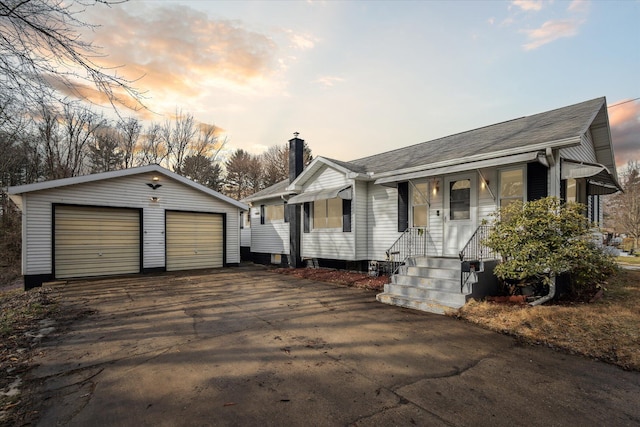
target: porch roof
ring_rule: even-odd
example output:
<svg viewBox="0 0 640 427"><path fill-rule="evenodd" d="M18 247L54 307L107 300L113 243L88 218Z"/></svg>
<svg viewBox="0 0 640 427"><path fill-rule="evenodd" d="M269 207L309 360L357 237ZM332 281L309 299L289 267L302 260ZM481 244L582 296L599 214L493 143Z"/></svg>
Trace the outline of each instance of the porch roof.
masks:
<svg viewBox="0 0 640 427"><path fill-rule="evenodd" d="M606 166L596 163L592 163L580 162L567 159L562 159L561 176L562 179L574 178L575 179L586 178L589 185L589 194L598 194L600 195L611 194L623 190Z"/></svg>
<svg viewBox="0 0 640 427"><path fill-rule="evenodd" d="M291 197L288 201L289 204L297 204L315 201L317 200L330 199L338 197L343 199L350 200L352 199L351 185L342 186L314 191L307 191L298 195Z"/></svg>
<svg viewBox="0 0 640 427"><path fill-rule="evenodd" d="M545 154L538 151L534 151L515 155L505 156L484 160L428 169L415 172L395 175L377 179L374 184L384 184L393 183L415 179L442 175L492 167L517 163L528 162L536 160L540 154Z"/></svg>

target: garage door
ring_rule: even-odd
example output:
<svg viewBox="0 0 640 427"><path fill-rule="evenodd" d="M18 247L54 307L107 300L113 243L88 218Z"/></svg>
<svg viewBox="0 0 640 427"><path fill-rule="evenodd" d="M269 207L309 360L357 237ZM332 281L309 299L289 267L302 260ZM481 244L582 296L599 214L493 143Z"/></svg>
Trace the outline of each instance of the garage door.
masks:
<svg viewBox="0 0 640 427"><path fill-rule="evenodd" d="M98 208L88 207L63 206L55 206L55 277L60 278L84 277L136 273L140 272L140 211L132 209Z"/></svg>
<svg viewBox="0 0 640 427"><path fill-rule="evenodd" d="M208 268L217 268L223 266L223 222L222 215L216 214L194 213L166 211L166 271Z"/></svg>

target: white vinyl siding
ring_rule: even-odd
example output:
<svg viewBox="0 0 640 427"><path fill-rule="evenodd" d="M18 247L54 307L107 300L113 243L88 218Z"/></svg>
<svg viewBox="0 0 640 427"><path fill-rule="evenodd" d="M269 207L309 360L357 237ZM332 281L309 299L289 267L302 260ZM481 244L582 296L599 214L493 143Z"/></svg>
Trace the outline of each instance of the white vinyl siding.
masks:
<svg viewBox="0 0 640 427"><path fill-rule="evenodd" d="M588 130L581 140L581 143L574 147L564 148L560 150L560 156L564 158L581 161L592 163L596 163L598 162L593 144L591 132Z"/></svg>
<svg viewBox="0 0 640 427"><path fill-rule="evenodd" d="M375 260L384 260L386 255L385 252L397 239L402 234L397 231L398 214L397 189L393 187L388 187L374 184L373 182L368 182L368 214L369 216L367 225L369 238L369 251L368 258Z"/></svg>
<svg viewBox="0 0 640 427"><path fill-rule="evenodd" d="M55 206L55 278L62 278L100 276L133 273L140 273L140 210L129 209L95 208L72 206Z"/></svg>
<svg viewBox="0 0 640 427"><path fill-rule="evenodd" d="M261 224L261 220L260 205L251 208L250 211L251 232L250 251L254 253L285 254L289 254L289 230L290 224L283 221L278 222ZM280 199L274 199L259 203L266 205L278 203L282 203Z"/></svg>
<svg viewBox="0 0 640 427"><path fill-rule="evenodd" d="M357 209L353 200L357 200L357 188L355 185L352 192L352 232L342 232L342 226L335 228L313 229L307 233L302 233L301 242L301 256L304 258L318 258L348 260L356 260L356 252L355 248L356 234L353 230L353 214ZM325 167L314 174L308 185L303 191L314 191L350 185L354 185L353 181L346 178L345 174L329 167Z"/></svg>
<svg viewBox="0 0 640 427"><path fill-rule="evenodd" d="M363 259L368 260L368 243L369 239L368 232L368 197L367 190L368 186L366 182L356 181L352 201L352 231L355 235L356 243L356 259Z"/></svg>
<svg viewBox="0 0 640 427"><path fill-rule="evenodd" d="M143 269L165 268L165 210L177 210L226 214L226 232L227 242L226 263L240 263L239 241L240 237L239 220L239 208L158 173L151 172L141 174L126 176L26 193L22 194L23 200L24 240L25 244L23 264L23 275L52 274L52 204L89 205L106 207L143 208ZM159 175L162 186L155 191L145 184L152 182L153 177ZM151 197L159 197L157 202L151 201Z"/></svg>
<svg viewBox="0 0 640 427"><path fill-rule="evenodd" d="M167 256L166 267L167 271L209 268L218 268L223 266L223 217L218 214L212 214L168 211L166 215L166 252Z"/></svg>

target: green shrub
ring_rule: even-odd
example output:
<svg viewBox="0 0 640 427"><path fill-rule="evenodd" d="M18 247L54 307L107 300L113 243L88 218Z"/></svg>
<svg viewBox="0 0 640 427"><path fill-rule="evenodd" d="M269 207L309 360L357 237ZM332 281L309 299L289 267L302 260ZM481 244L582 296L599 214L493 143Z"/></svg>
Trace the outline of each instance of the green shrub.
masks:
<svg viewBox="0 0 640 427"><path fill-rule="evenodd" d="M542 199L525 203L515 202L499 210L495 215L494 229L484 243L501 255L502 262L495 267L494 274L505 282L522 286L533 284L549 284L551 275L558 276L563 273L569 273L572 285L576 291L599 284L616 269L612 256L607 255L596 246L590 233L592 226L583 214L585 207L571 202L563 206L556 197L548 197Z"/></svg>

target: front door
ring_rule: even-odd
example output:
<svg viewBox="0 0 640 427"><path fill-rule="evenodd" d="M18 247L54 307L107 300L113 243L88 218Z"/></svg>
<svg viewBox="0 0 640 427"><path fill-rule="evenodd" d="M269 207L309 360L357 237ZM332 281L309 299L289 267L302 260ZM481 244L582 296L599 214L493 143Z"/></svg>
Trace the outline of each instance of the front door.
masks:
<svg viewBox="0 0 640 427"><path fill-rule="evenodd" d="M443 252L445 256L457 256L467 242L473 234L476 227L477 207L477 197L476 178L475 174L466 174L445 177L445 189L444 245Z"/></svg>

